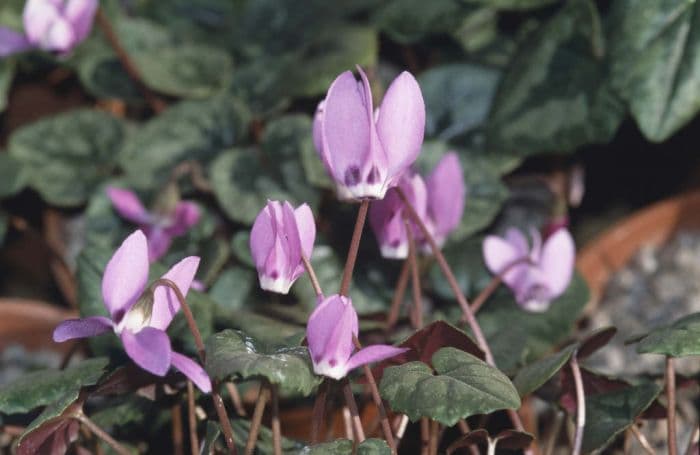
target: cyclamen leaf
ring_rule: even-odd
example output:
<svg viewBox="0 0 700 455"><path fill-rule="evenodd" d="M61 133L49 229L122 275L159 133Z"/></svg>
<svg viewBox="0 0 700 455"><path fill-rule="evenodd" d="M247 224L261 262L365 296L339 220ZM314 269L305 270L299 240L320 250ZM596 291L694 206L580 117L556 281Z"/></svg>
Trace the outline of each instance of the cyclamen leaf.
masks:
<svg viewBox="0 0 700 455"><path fill-rule="evenodd" d="M681 357L695 355L700 355L700 313L694 313L678 320L668 326L657 328L638 340L637 353L646 353L661 354L673 357Z"/></svg>
<svg viewBox="0 0 700 455"><path fill-rule="evenodd" d="M503 409L517 409L520 405L520 399L514 386L502 372L469 354L454 348L443 348L436 352L432 359L437 376L429 366L421 362L410 362L400 366L386 368L380 386L381 394L394 411L404 413L413 421L426 417L436 420L446 426L452 426L460 419L477 414L486 414Z"/></svg>
<svg viewBox="0 0 700 455"><path fill-rule="evenodd" d="M578 346L574 345L568 346L561 351L553 354L537 361L520 369L514 378L513 383L522 398L536 390L557 373L568 362Z"/></svg>
<svg viewBox="0 0 700 455"><path fill-rule="evenodd" d="M307 446L299 453L306 455L321 455L331 453L338 455L351 455L353 452L353 442L347 439L337 439L335 441ZM392 452L384 439L369 438L360 443L357 448L358 455L388 455Z"/></svg>

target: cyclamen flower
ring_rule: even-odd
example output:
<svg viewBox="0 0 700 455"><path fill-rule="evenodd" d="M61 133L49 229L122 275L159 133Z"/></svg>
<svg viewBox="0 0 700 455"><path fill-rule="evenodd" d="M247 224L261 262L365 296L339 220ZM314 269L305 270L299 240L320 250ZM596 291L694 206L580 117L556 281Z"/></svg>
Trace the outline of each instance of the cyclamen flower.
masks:
<svg viewBox="0 0 700 455"><path fill-rule="evenodd" d="M385 345L374 345L366 347L353 354L354 350L353 336L358 336L358 317L350 299L340 295L334 295L322 300L310 316L307 327L307 341L315 373L335 379L342 379L352 370L368 363L381 361L407 351L408 349Z"/></svg>
<svg viewBox="0 0 700 455"><path fill-rule="evenodd" d="M464 209L466 191L461 167L457 153L451 152L443 157L428 177L427 183L416 173L406 173L401 180L400 187L438 245L442 246L450 232L459 225ZM402 260L408 256L408 237L404 220L405 214L404 204L395 189L390 189L383 200L374 202L370 207L370 223L380 246L382 257ZM423 251L430 252L430 248L420 229L410 222L412 234Z"/></svg>
<svg viewBox="0 0 700 455"><path fill-rule="evenodd" d="M23 16L24 34L8 28L0 27L0 57L5 56L35 48L50 52L67 53L88 36L92 28L93 20L99 5L98 0L28 0L25 5Z"/></svg>
<svg viewBox="0 0 700 455"><path fill-rule="evenodd" d="M257 216L251 231L250 246L252 257L257 269L261 288L267 290L287 295L291 286L304 271L304 266L302 260L302 253L307 259L311 256L316 233L315 223L311 210L307 204L303 204L295 209L288 202L268 201L267 205Z"/></svg>
<svg viewBox="0 0 700 455"><path fill-rule="evenodd" d="M386 92L380 108L375 113L368 79L362 69L357 67L362 81L357 81L351 72L347 71L338 76L331 85L324 101L320 103L315 117L313 130L314 142L326 169L336 184L338 194L341 199L382 199L389 188L397 185L402 175L412 164L420 151L425 129L425 107L420 88L412 75L407 72L401 73L392 83Z"/></svg>
<svg viewBox="0 0 700 455"><path fill-rule="evenodd" d="M174 238L183 235L200 220L200 209L193 201L177 201L172 208L166 208L165 213L157 211L148 211L143 205L135 193L121 188L111 187L107 189L107 194L117 212L124 218L138 225L146 234L148 241L148 255L151 262L157 261L167 252Z"/></svg>
<svg viewBox="0 0 700 455"><path fill-rule="evenodd" d="M206 372L193 360L172 350L166 330L180 307L177 297L172 289L159 285L152 294L147 288L149 269L147 241L145 235L139 230L131 234L116 251L107 265L102 280L102 297L110 317L97 316L67 320L57 326L53 334L54 342L61 342L72 339L93 337L112 330L119 336L127 354L140 367L156 376L164 376L171 366L182 372L204 393L211 392L211 382ZM198 268L200 258L192 256L184 259L172 267L163 277L174 282L185 296Z"/></svg>
<svg viewBox="0 0 700 455"><path fill-rule="evenodd" d="M552 300L560 296L567 289L572 277L575 258L575 245L571 235L567 229L561 228L548 237L543 245L538 231L532 230L532 246L528 246L528 240L519 230L512 228L506 232L505 237L487 236L483 245L483 252L486 264L490 271L495 274L500 274L507 270L503 276L503 282L513 291L517 303L525 309L534 312L542 312L548 309ZM524 261L513 266L518 261Z"/></svg>

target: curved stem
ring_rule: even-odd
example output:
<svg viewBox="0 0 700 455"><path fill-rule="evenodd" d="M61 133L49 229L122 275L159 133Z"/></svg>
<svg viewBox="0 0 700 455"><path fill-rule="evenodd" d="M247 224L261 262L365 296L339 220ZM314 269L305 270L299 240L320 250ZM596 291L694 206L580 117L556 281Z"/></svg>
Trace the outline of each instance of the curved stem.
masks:
<svg viewBox="0 0 700 455"><path fill-rule="evenodd" d="M255 406L248 437L244 451L244 454L248 455L252 455L255 447L261 423L269 393L268 389L261 383Z"/></svg>
<svg viewBox="0 0 700 455"><path fill-rule="evenodd" d="M324 377L319 387L319 391L316 396L312 412L311 433L311 443L318 443L321 432L322 423L324 418L327 398L330 385L327 379Z"/></svg>
<svg viewBox="0 0 700 455"><path fill-rule="evenodd" d="M180 403L177 403L171 407L171 416L172 440L174 452L175 455L184 455L183 445L182 422L181 407Z"/></svg>
<svg viewBox="0 0 700 455"><path fill-rule="evenodd" d="M502 282L505 275L516 266L525 263L531 262L529 257L523 257L512 262L505 267L500 273L493 277L491 281L472 302L471 307L473 315L477 313L481 307L496 290ZM466 322L466 318L463 316L461 320L462 322Z"/></svg>
<svg viewBox="0 0 700 455"><path fill-rule="evenodd" d="M668 449L669 455L677 455L676 415L675 376L675 371L672 357L667 356L666 361L666 378L665 376L667 399L667 405Z"/></svg>
<svg viewBox="0 0 700 455"><path fill-rule="evenodd" d="M232 404L238 415L242 417L246 417L246 412L241 399L240 395L236 386L231 382L226 382L225 386L229 394Z"/></svg>
<svg viewBox="0 0 700 455"><path fill-rule="evenodd" d="M190 308L184 296L178 286L171 280L164 278L159 278L151 287L152 292L159 286L164 286L170 288L175 293L187 322L189 328L194 338L200 360L204 366L206 358L205 347L200 332ZM212 398L222 430L229 453L236 454L237 452L232 428L222 399L218 391L219 382L212 380Z"/></svg>
<svg viewBox="0 0 700 455"><path fill-rule="evenodd" d="M281 440L281 427L279 413L279 402L278 393L275 385L271 384L267 384L270 390L271 399L272 417L271 423L272 427L273 445L274 455L282 455Z"/></svg>
<svg viewBox="0 0 700 455"><path fill-rule="evenodd" d="M572 455L580 455L586 417L585 402L585 395L581 373L577 359L577 353L571 356L570 365L574 379L576 392L576 407L577 411L576 426Z"/></svg>
<svg viewBox="0 0 700 455"><path fill-rule="evenodd" d="M410 263L407 258L403 263L398 280L397 281L390 308L387 318L385 330L390 331L394 326L398 320L401 304L403 300L408 282L410 271L411 273Z"/></svg>
<svg viewBox="0 0 700 455"><path fill-rule="evenodd" d="M323 294L320 284L313 268L311 264L309 259L302 253L302 261L305 268L309 276L312 286L317 297L322 298Z"/></svg>
<svg viewBox="0 0 700 455"><path fill-rule="evenodd" d="M199 455L199 444L197 434L197 426L195 410L194 390L192 381L188 380L187 383L188 418L190 442L191 451L192 455Z"/></svg>
<svg viewBox="0 0 700 455"><path fill-rule="evenodd" d="M362 233L367 215L370 202L370 200L366 199L361 202L361 203L358 213L345 265L340 288L339 294L345 296L348 292L356 260Z"/></svg>
<svg viewBox="0 0 700 455"><path fill-rule="evenodd" d="M75 417L78 421L90 430L93 434L101 439L106 443L119 455L131 455L131 452L125 447L119 443L81 412L75 415Z"/></svg>
<svg viewBox="0 0 700 455"><path fill-rule="evenodd" d="M655 451L645 436L640 431L637 427L635 422L634 424L630 426L630 430L644 450L648 455L655 455Z"/></svg>
<svg viewBox="0 0 700 455"><path fill-rule="evenodd" d="M355 437L356 442L360 443L365 440L365 436L358 410L349 382L346 379L343 385L343 391L346 403L350 411L352 418Z"/></svg>
<svg viewBox="0 0 700 455"><path fill-rule="evenodd" d="M417 329L421 329L423 325L422 292L421 291L420 275L419 271L414 238L408 222L405 219L405 224L409 246L409 259L411 270L412 292L413 296L414 310L416 316L415 321L415 325Z"/></svg>

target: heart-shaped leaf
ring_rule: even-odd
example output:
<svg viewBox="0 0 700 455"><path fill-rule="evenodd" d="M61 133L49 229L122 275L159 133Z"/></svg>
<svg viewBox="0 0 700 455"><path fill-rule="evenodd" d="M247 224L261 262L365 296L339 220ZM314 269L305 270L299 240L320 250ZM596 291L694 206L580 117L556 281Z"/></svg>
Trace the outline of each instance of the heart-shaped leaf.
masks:
<svg viewBox="0 0 700 455"><path fill-rule="evenodd" d="M513 383L522 398L536 390L544 384L558 372L568 362L578 346L574 344L568 346L562 350L539 360L520 369L513 379Z"/></svg>
<svg viewBox="0 0 700 455"><path fill-rule="evenodd" d="M657 328L638 340L637 352L642 353L648 353L661 354L673 357L681 357L695 355L700 355L700 313L694 313L678 320L668 326Z"/></svg>
<svg viewBox="0 0 700 455"><path fill-rule="evenodd" d="M420 362L410 362L403 365L387 368L384 373L380 386L382 397L387 400L393 410L407 415L412 422L422 417L427 417L438 421L446 426L452 426L460 419L477 414L488 414L494 411L504 409L517 409L520 405L520 399L514 386L502 372L468 353L450 347L441 349L432 356L432 362L436 375L427 364Z"/></svg>
<svg viewBox="0 0 700 455"><path fill-rule="evenodd" d="M78 427L77 422L73 421L71 417L65 414L80 412L82 404L79 400L79 389L67 393L45 408L27 427L20 437L17 448L18 455L28 455L38 453L54 453L59 454L64 453L70 443L77 437Z"/></svg>
<svg viewBox="0 0 700 455"><path fill-rule="evenodd" d="M300 453L307 455L321 455L331 453L335 455L351 455L353 452L353 442L347 439L338 439L331 442L323 443L305 447ZM357 455L389 455L391 450L384 439L368 438L358 445L357 450Z"/></svg>
<svg viewBox="0 0 700 455"><path fill-rule="evenodd" d="M287 395L298 395L309 396L321 381L314 373L312 364L306 347L273 347L265 346L240 331L226 330L213 335L207 340L206 345L207 358L206 363L206 369L211 376L216 379L223 379L231 377L238 379L250 379L263 377L279 387L280 393Z"/></svg>
<svg viewBox="0 0 700 455"><path fill-rule="evenodd" d="M26 183L29 174L26 169L22 166L22 163L7 153L0 153L0 199L14 195L16 193L22 189Z"/></svg>

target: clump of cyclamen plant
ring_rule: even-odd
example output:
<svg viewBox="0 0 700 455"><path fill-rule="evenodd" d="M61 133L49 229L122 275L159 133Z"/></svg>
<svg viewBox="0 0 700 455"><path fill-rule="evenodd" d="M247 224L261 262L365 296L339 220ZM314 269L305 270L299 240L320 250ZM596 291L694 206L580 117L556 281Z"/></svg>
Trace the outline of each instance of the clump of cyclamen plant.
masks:
<svg viewBox="0 0 700 455"><path fill-rule="evenodd" d="M401 178L399 186L439 246L443 245L448 235L459 225L464 209L466 190L461 166L457 154L451 151L443 157L425 181L418 173L409 171ZM391 188L383 200L374 202L369 211L370 223L379 244L382 257L394 259L404 259L408 256L409 242L406 219L405 205L395 188ZM431 252L425 237L410 221L408 225L412 235L424 252Z"/></svg>
<svg viewBox="0 0 700 455"><path fill-rule="evenodd" d="M174 238L183 235L199 221L201 215L199 207L193 201L181 201L177 189L173 184L169 184L164 190L161 197L157 200L152 210L147 210L134 192L123 188L111 187L107 188L107 194L115 210L124 218L138 225L145 234L148 241L148 257L151 262L157 261L166 254Z"/></svg>
<svg viewBox="0 0 700 455"><path fill-rule="evenodd" d="M92 28L94 17L99 6L98 0L27 0L23 12L23 33L6 27L0 27L0 57L36 48L46 51L64 54L69 52L89 35Z"/></svg>
<svg viewBox="0 0 700 455"><path fill-rule="evenodd" d="M338 76L331 85L324 100L319 105L314 119L313 132L314 143L326 170L336 184L338 196L342 199L382 199L388 189L397 185L402 175L414 162L420 151L424 135L425 123L425 107L421 91L414 77L408 72L401 73L391 84L385 94L380 107L374 111L370 85L365 73L358 67L361 81L357 81L351 71L347 71Z"/></svg>
<svg viewBox="0 0 700 455"><path fill-rule="evenodd" d="M526 236L520 231L514 228L509 228L504 237L492 235L486 237L483 244L483 252L486 265L492 273L502 275L503 282L513 291L517 303L526 310L536 312L546 311L553 300L563 294L571 281L575 259L575 245L571 235L567 229L561 228L548 237L543 244L538 230L531 230L532 243L530 247Z"/></svg>
<svg viewBox="0 0 700 455"><path fill-rule="evenodd" d="M172 366L181 372L206 393L211 392L211 380L200 365L186 356L173 351L166 331L176 313L180 310L180 302L172 289L161 286L152 291L148 286L149 263L147 239L143 232L139 230L131 234L116 251L106 266L102 281L103 302L111 317L96 316L66 320L56 327L53 334L54 341L61 342L72 339L93 337L111 331L119 336L127 354L140 367L156 376L164 376ZM162 278L175 283L183 295L187 294L200 262L200 257L190 256L175 264Z"/></svg>

